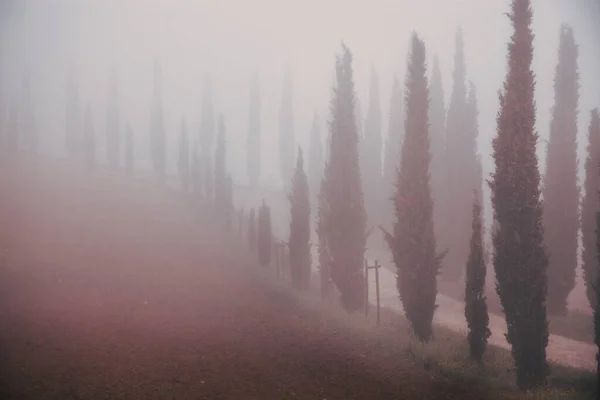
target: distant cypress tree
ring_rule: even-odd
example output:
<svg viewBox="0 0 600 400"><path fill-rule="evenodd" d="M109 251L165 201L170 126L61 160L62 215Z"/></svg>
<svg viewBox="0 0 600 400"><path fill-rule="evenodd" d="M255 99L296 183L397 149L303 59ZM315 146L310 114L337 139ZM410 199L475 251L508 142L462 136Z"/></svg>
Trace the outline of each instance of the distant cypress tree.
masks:
<svg viewBox="0 0 600 400"><path fill-rule="evenodd" d="M132 175L135 168L134 149L134 144L133 133L130 122L129 124L128 122L125 134L125 167L127 174Z"/></svg>
<svg viewBox="0 0 600 400"><path fill-rule="evenodd" d="M303 163L303 154L300 147L298 153L297 162L292 184L292 190L289 198L291 207L290 212L291 217L289 243L289 253L292 282L295 288L305 290L309 289L310 281L311 263L310 240L310 203L308 182Z"/></svg>
<svg viewBox="0 0 600 400"><path fill-rule="evenodd" d="M209 76L205 77L202 108L200 134L199 136L200 140L200 158L204 166L210 161L213 147L213 140L215 128L215 122L214 120L215 116L212 95L212 83Z"/></svg>
<svg viewBox="0 0 600 400"><path fill-rule="evenodd" d="M469 345L471 360L481 363L486 346L491 333L488 327L489 322L489 318L486 301L484 293L486 274L486 266L484 262L483 245L483 236L481 215L480 194L480 190L475 192L475 198L473 206L472 229L472 235L470 245L470 252L466 267L465 306L465 315L469 330L467 337Z"/></svg>
<svg viewBox="0 0 600 400"><path fill-rule="evenodd" d="M151 152L154 172L160 179L164 179L166 174L166 139L163 115L162 94L162 73L158 61L155 61L154 66L154 90L152 103L151 120L150 132L151 142Z"/></svg>
<svg viewBox="0 0 600 400"><path fill-rule="evenodd" d="M383 182L382 191L386 194L382 202L383 215L386 217L383 219L391 222L385 224L386 229L391 229L391 225L394 215L394 208L392 200L394 198L395 186L400 158L402 144L405 136L404 119L404 110L401 84L395 76L394 78L390 103L390 108L388 134L385 150Z"/></svg>
<svg viewBox="0 0 600 400"><path fill-rule="evenodd" d="M225 231L228 233L232 233L233 227L234 210L233 189L233 181L231 175L227 174L225 178L224 189L224 205L225 203L224 212L224 219Z"/></svg>
<svg viewBox="0 0 600 400"><path fill-rule="evenodd" d="M433 227L433 208L429 179L429 163L428 84L426 74L426 52L424 43L414 32L411 39L411 52L408 64L408 71L405 90L406 96L406 118L405 123L406 135L403 144L399 171L397 175L395 203L396 218L393 235L384 230L397 270L397 285L406 316L415 335L422 341L428 341L433 337L432 322L436 306L435 302L437 294L437 276L439 271L441 255L436 255L436 244Z"/></svg>
<svg viewBox="0 0 600 400"><path fill-rule="evenodd" d="M600 307L595 307L594 312L594 341L597 347L596 362L597 366L596 375L596 382L600 382ZM596 214L596 233L597 237L596 242L596 250L597 254L600 254L600 210ZM594 284L595 294L596 299L600 298L600 274L598 270L597 270ZM598 266L596 267L600 269L600 258L597 258ZM599 391L598 387L596 390ZM597 165L600 167L600 164Z"/></svg>
<svg viewBox="0 0 600 400"><path fill-rule="evenodd" d="M248 242L251 253L256 254L257 250L257 242L258 244L256 224L255 209L251 208L249 213L248 232Z"/></svg>
<svg viewBox="0 0 600 400"><path fill-rule="evenodd" d="M429 117L430 124L431 152L431 186L433 202L434 222L435 233L438 244L442 247L448 246L445 242L445 230L449 230L445 223L444 218L447 212L445 208L445 199L444 197L446 193L445 180L446 169L450 167L445 163L446 133L446 122L445 124L446 114L443 84L438 58L436 55L433 60L430 90Z"/></svg>
<svg viewBox="0 0 600 400"><path fill-rule="evenodd" d="M66 148L68 156L74 159L81 151L82 134L81 129L82 123L78 88L74 68L71 68L67 79L65 117L66 118L65 131L66 136L65 139Z"/></svg>
<svg viewBox="0 0 600 400"><path fill-rule="evenodd" d="M246 156L248 176L249 182L252 187L257 187L260 181L261 163L261 145L260 122L260 94L258 72L253 75L252 85L250 94L249 123L248 133L246 147L247 151Z"/></svg>
<svg viewBox="0 0 600 400"><path fill-rule="evenodd" d="M216 210L220 219L226 224L229 218L230 211L227 196L227 183L226 160L225 126L222 114L219 119L219 125L215 158L214 183L214 194Z"/></svg>
<svg viewBox="0 0 600 400"><path fill-rule="evenodd" d="M326 182L324 177L321 182L321 186L318 197L318 209L316 231L318 238L318 250L319 268L321 287L321 294L322 298L328 298L329 294L330 280L331 282L330 271L331 259L327 243L327 233L326 218L329 212L326 195L325 196Z"/></svg>
<svg viewBox="0 0 600 400"><path fill-rule="evenodd" d="M273 241L272 237L270 210L268 206L263 199L261 207L259 208L258 219L258 258L259 264L265 267L270 265L271 261L271 253Z"/></svg>
<svg viewBox="0 0 600 400"><path fill-rule="evenodd" d="M289 65L285 68L281 106L279 114L279 156L280 162L279 164L282 181L284 186L287 186L291 183L294 172L294 129L293 106L293 90L291 72Z"/></svg>
<svg viewBox="0 0 600 400"><path fill-rule="evenodd" d="M591 306L595 311L597 308L597 302L596 291L594 287L598 273L598 251L596 247L596 239L597 241L595 218L596 214L600 211L600 202L598 198L598 193L600 190L600 177L597 172L598 165L600 165L600 113L598 109L592 110L588 133L587 159L585 165L585 192L581 207L582 254L582 267L587 296Z"/></svg>
<svg viewBox="0 0 600 400"><path fill-rule="evenodd" d="M331 106L332 117L330 125L331 137L329 160L325 172L325 180L324 195L328 204L326 218L327 246L331 257L330 272L331 279L340 291L342 304L347 311L354 312L364 307L366 300L364 290L365 281L363 273L364 254L366 245L366 216L361 181L358 151L358 134L355 122L355 98L351 51L342 44L342 54L336 57L336 85L333 91Z"/></svg>
<svg viewBox="0 0 600 400"><path fill-rule="evenodd" d="M365 123L365 131L363 139L360 143L364 149L362 153L365 158L364 165L366 169L362 170L363 176L363 186L368 225L378 225L382 216L381 209L381 192L383 176L382 175L382 144L381 121L381 111L379 91L379 83L377 74L373 68L371 74L371 84L369 96L369 106Z"/></svg>
<svg viewBox="0 0 600 400"><path fill-rule="evenodd" d="M575 285L579 229L579 203L580 195L577 179L578 166L577 155L577 127L579 76L577 63L578 49L571 28L563 24L560 31L559 58L554 80L555 102L550 128L550 136L547 150L546 173L543 180L544 217L544 238L549 252L548 277L548 291L553 294L547 298L548 313L552 315L567 315L567 297Z"/></svg>
<svg viewBox="0 0 600 400"><path fill-rule="evenodd" d="M119 105L118 78L115 70L110 76L108 97L107 118L106 144L108 163L111 168L119 168L120 142L120 135L119 128L120 124Z"/></svg>
<svg viewBox="0 0 600 400"><path fill-rule="evenodd" d="M85 161L86 165L89 169L93 169L95 167L96 159L95 136L92 117L90 104L88 103L86 108L84 122L84 139Z"/></svg>
<svg viewBox="0 0 600 400"><path fill-rule="evenodd" d="M548 324L546 314L548 256L543 243L542 206L540 199L540 176L536 151L538 136L535 130L534 75L531 66L533 55L532 13L530 0L512 0L512 10L508 15L515 30L508 46L508 70L504 88L500 94L500 108L497 118L497 134L493 141L493 156L496 167L490 183L495 217L498 228L493 236L494 250L494 266L497 283L496 287L505 314L507 326L507 341L512 347L512 354L515 361L518 388L528 390L545 384L549 371L546 355L548 340Z"/></svg>
<svg viewBox="0 0 600 400"><path fill-rule="evenodd" d="M193 196L200 204L204 199L204 180L202 164L199 155L197 142L195 142L193 146L192 155L191 175L192 183L192 190Z"/></svg>
<svg viewBox="0 0 600 400"><path fill-rule="evenodd" d="M318 115L315 113L313 120L310 137L308 169L309 192L315 194L314 198L316 201L319 186L323 176L324 166L324 152Z"/></svg>
<svg viewBox="0 0 600 400"><path fill-rule="evenodd" d="M190 173L189 150L188 142L187 129L185 119L182 120L179 147L178 168L181 184L182 189L186 194L189 190L190 182Z"/></svg>

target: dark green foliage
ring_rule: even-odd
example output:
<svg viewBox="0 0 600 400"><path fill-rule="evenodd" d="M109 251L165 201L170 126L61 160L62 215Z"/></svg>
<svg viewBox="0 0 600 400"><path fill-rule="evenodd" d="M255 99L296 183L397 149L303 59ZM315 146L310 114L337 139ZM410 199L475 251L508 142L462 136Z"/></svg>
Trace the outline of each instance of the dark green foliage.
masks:
<svg viewBox="0 0 600 400"><path fill-rule="evenodd" d="M391 229L391 222L394 216L394 207L391 199L394 197L395 187L402 143L404 138L404 108L401 85L398 79L394 77L390 107L388 135L385 150L384 168L383 177L383 185L382 189L386 196L382 200L382 208L384 220L390 222L384 224L386 229Z"/></svg>
<svg viewBox="0 0 600 400"><path fill-rule="evenodd" d="M251 253L256 254L258 241L257 236L256 224L255 209L251 208L249 213L248 230L248 243Z"/></svg>
<svg viewBox="0 0 600 400"><path fill-rule="evenodd" d="M91 112L91 108L89 103L86 108L84 122L84 158L86 166L90 169L94 168L96 161L95 136L92 117Z"/></svg>
<svg viewBox="0 0 600 400"><path fill-rule="evenodd" d="M130 123L128 123L125 134L125 169L127 174L132 175L135 168L134 145L133 132Z"/></svg>
<svg viewBox="0 0 600 400"><path fill-rule="evenodd" d="M249 125L246 146L247 151L246 155L247 169L249 183L252 187L256 187L259 183L260 179L261 165L261 146L260 123L260 97L258 72L253 75L252 85L250 94L249 115Z"/></svg>
<svg viewBox="0 0 600 400"><path fill-rule="evenodd" d="M107 116L106 144L108 163L111 168L118 168L119 164L120 146L120 127L118 83L116 71L114 71L111 76L109 84Z"/></svg>
<svg viewBox="0 0 600 400"><path fill-rule="evenodd" d="M190 182L190 172L189 151L187 131L185 120L182 121L179 145L178 170L182 189L186 194L189 190Z"/></svg>
<svg viewBox="0 0 600 400"><path fill-rule="evenodd" d="M575 285L579 228L579 209L580 195L577 179L578 162L577 157L577 126L579 78L577 62L578 50L571 27L563 25L560 34L559 57L554 80L555 102L550 128L550 137L547 149L546 173L543 181L544 217L544 239L549 253L548 276L548 292L553 294L547 298L547 307L549 315L567 315L567 297Z"/></svg>
<svg viewBox="0 0 600 400"><path fill-rule="evenodd" d="M163 116L162 95L162 76L160 67L157 61L155 61L154 68L154 90L152 103L150 133L151 149L151 153L153 168L155 173L160 179L164 179L166 174L166 139Z"/></svg>
<svg viewBox="0 0 600 400"><path fill-rule="evenodd" d="M600 210L600 204L597 193L600 191L600 177L597 172L598 165L600 164L600 114L598 108L591 111L591 118L588 133L588 143L587 152L588 154L585 165L585 192L581 207L582 254L582 263L583 275L586 286L588 299L593 309L596 310L597 301L596 292L594 285L597 280L598 262L598 251L596 247L596 243L597 237L596 233L595 216Z"/></svg>
<svg viewBox="0 0 600 400"><path fill-rule="evenodd" d="M331 281L330 272L331 259L327 243L327 236L326 217L328 214L328 206L326 197L324 192L326 183L325 179L321 179L321 187L318 196L318 205L316 231L318 238L318 255L319 265L318 267L320 275L321 293L322 298L328 298L329 294L329 289Z"/></svg>
<svg viewBox="0 0 600 400"><path fill-rule="evenodd" d="M438 245L444 245L444 235L447 228L444 224L444 219L446 210L445 197L446 193L445 182L445 177L447 166L445 162L446 132L445 133L446 122L445 124L446 114L443 84L438 57L436 56L433 61L430 90L429 117L430 126L431 168L431 184L432 196L434 204L433 208L434 216L434 228Z"/></svg>
<svg viewBox="0 0 600 400"><path fill-rule="evenodd" d="M475 200L473 206L472 229L472 235L470 245L470 253L467 261L466 270L465 303L465 315L469 330L467 338L469 344L470 354L472 360L480 363L489 339L491 333L488 327L489 322L489 318L485 295L484 294L486 274L486 266L484 262L483 236L480 197L480 190L475 192Z"/></svg>
<svg viewBox="0 0 600 400"><path fill-rule="evenodd" d="M65 112L66 122L65 131L66 137L65 137L67 153L71 158L75 158L81 150L82 135L81 134L81 115L79 95L75 73L74 69L72 67L67 78L66 101L66 114Z"/></svg>
<svg viewBox="0 0 600 400"><path fill-rule="evenodd" d="M279 164L282 181L285 187L289 187L288 185L292 182L292 178L294 173L294 129L293 106L293 91L291 70L288 64L285 69L281 107L279 113Z"/></svg>
<svg viewBox="0 0 600 400"><path fill-rule="evenodd" d="M411 39L411 53L409 59L405 90L406 96L406 118L405 125L406 135L403 143L399 170L397 175L396 190L394 201L396 217L393 234L384 231L397 269L397 285L406 316L415 335L422 341L428 341L433 337L432 320L436 308L437 282L441 255L436 255L436 245L433 227L433 215L429 176L428 91L426 72L426 55L425 44L414 32Z"/></svg>
<svg viewBox="0 0 600 400"><path fill-rule="evenodd" d="M273 241L271 225L270 210L264 200L263 201L261 207L259 208L258 217L257 237L258 241L258 259L260 266L270 266Z"/></svg>
<svg viewBox="0 0 600 400"><path fill-rule="evenodd" d="M342 54L336 57L336 85L334 89L330 107L332 115L330 124L331 134L331 142L329 146L329 161L326 167L323 194L328 205L325 220L328 250L331 258L330 269L330 277L341 293L341 300L345 309L352 312L362 309L365 303L363 264L366 241L366 219L360 173L358 151L358 136L355 119L355 99L352 66L352 54L346 46L342 44Z"/></svg>
<svg viewBox="0 0 600 400"><path fill-rule="evenodd" d="M288 246L292 281L293 286L299 289L306 290L310 284L311 261L310 246L310 211L309 188L306 174L304 170L302 149L299 149L295 173L293 177L291 193L289 197L290 203L290 213L291 217L289 242Z"/></svg>
<svg viewBox="0 0 600 400"><path fill-rule="evenodd" d="M512 347L512 354L515 361L518 388L528 390L545 384L549 371L546 355L548 340L548 325L546 311L548 257L543 243L542 206L540 199L540 176L536 151L538 136L535 130L534 75L531 66L533 55L533 33L531 28L532 14L530 0L512 0L512 11L508 14L514 29L508 48L508 71L503 90L500 94L500 110L497 117L497 134L493 141L493 154L495 169L490 183L494 216L497 221L497 229L493 235L494 253L493 260L497 283L496 288L505 314L507 326L507 341Z"/></svg>

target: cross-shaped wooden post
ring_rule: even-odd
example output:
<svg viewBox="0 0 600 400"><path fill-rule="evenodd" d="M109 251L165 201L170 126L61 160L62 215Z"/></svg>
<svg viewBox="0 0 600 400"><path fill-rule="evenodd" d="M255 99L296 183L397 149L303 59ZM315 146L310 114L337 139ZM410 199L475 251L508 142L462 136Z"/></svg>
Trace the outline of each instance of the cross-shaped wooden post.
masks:
<svg viewBox="0 0 600 400"><path fill-rule="evenodd" d="M369 266L367 260L365 260L364 268L365 278L365 318L367 319L368 315L369 303L369 292L368 285L369 287L368 275L368 271L373 268L375 271L376 299L377 315L376 322L378 327L380 324L380 299L379 276L379 269L381 267L376 259L374 265Z"/></svg>

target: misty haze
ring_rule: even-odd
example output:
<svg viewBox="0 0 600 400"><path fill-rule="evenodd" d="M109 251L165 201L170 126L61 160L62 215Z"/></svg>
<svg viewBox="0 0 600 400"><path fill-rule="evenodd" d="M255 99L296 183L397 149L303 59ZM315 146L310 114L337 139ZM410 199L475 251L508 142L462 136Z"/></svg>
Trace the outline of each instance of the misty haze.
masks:
<svg viewBox="0 0 600 400"><path fill-rule="evenodd" d="M600 382L600 135L600 2L596 0L303 0L0 0L0 399L597 399Z"/></svg>

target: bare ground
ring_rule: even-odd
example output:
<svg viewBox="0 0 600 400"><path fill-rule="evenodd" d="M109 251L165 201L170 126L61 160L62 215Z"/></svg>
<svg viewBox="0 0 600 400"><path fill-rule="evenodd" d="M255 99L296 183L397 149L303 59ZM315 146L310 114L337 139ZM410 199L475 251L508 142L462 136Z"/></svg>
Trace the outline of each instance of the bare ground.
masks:
<svg viewBox="0 0 600 400"><path fill-rule="evenodd" d="M52 163L38 161L0 167L0 240L3 259L0 271L0 352L4 399L414 399L505 398L505 394L472 384L458 383L434 375L390 355L388 351L298 305L293 298L270 289L248 271L255 266L208 234L209 229L200 225L172 192L161 186L100 173L89 176Z"/></svg>

